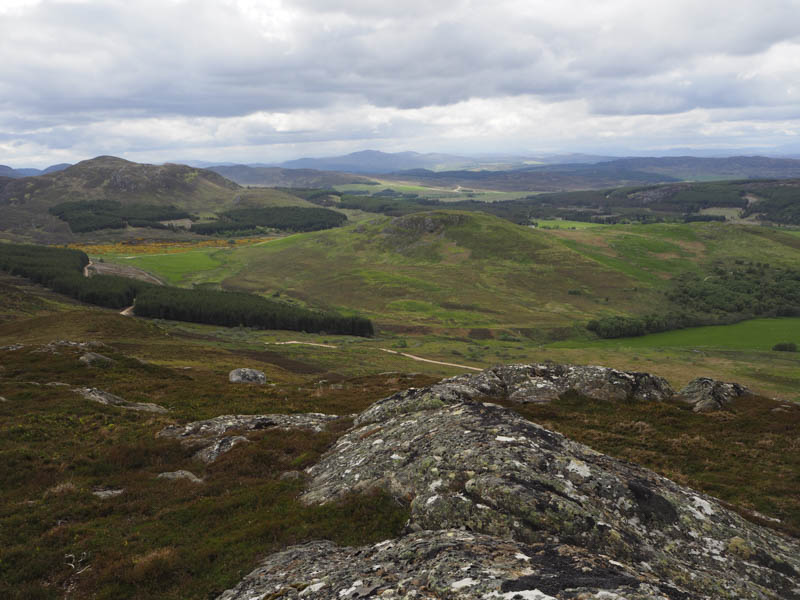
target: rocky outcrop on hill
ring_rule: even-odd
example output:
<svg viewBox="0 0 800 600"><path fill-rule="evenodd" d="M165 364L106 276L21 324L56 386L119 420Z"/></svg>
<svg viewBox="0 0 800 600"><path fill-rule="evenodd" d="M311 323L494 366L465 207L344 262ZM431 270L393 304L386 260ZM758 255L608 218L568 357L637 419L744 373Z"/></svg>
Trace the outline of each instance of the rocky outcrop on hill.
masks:
<svg viewBox="0 0 800 600"><path fill-rule="evenodd" d="M693 406L694 412L709 412L729 408L738 397L753 394L748 388L740 384L723 382L702 376L691 381L679 392L681 399Z"/></svg>
<svg viewBox="0 0 800 600"><path fill-rule="evenodd" d="M261 371L249 368L239 368L232 370L229 374L229 381L233 383L244 383L265 384L267 381L266 375Z"/></svg>
<svg viewBox="0 0 800 600"><path fill-rule="evenodd" d="M667 598L671 600L706 599L800 599L800 542L746 521L710 497L679 485L646 469L608 457L526 420L510 410L484 401L487 397L510 397L521 388L526 399L536 388L540 365L519 365L488 370L478 375L452 378L424 390L410 390L378 402L358 416L356 427L344 436L307 472L310 481L301 501L311 504L332 502L350 492L380 488L411 505L405 536L370 547L352 549L321 542L293 548L270 557L236 588L221 595L220 600L266 597L341 598L483 598L534 599ZM605 397L621 397L612 381L626 382L642 399L657 400L668 390L657 377L589 369L584 379L566 366L558 377L584 382L587 390L611 390Z"/></svg>
<svg viewBox="0 0 800 600"><path fill-rule="evenodd" d="M213 462L221 455L229 451L238 444L249 440L242 435L227 435L231 431L243 432L256 431L271 428L294 429L302 429L318 433L325 430L329 422L335 420L338 416L319 413L299 414L235 415L223 415L212 419L193 422L183 425L171 425L161 430L156 437L178 439L183 445L196 449L194 457L207 463Z"/></svg>
<svg viewBox="0 0 800 600"><path fill-rule="evenodd" d="M375 403L356 419L356 425L383 420L388 416L406 413L426 408L436 408L455 403L478 401L483 398L504 398L518 403L537 402L549 402L570 391L578 393L590 398L602 400L623 400L660 401L671 397L674 393L668 382L661 377L647 373L627 372L600 366L587 366L542 363L526 365L509 365L494 367L473 375L460 375L425 388L412 388Z"/></svg>

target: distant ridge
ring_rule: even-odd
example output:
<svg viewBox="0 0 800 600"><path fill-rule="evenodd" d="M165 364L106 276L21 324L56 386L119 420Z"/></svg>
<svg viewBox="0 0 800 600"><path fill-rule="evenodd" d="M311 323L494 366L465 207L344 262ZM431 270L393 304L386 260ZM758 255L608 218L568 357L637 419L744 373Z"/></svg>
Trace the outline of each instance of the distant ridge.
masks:
<svg viewBox="0 0 800 600"><path fill-rule="evenodd" d="M4 165L0 165L0 176L16 178L35 176L56 172L66 169L72 165L68 163L60 163L58 164L52 165L42 170L34 168L23 168L17 169Z"/></svg>
<svg viewBox="0 0 800 600"><path fill-rule="evenodd" d="M277 166L289 169L313 169L331 171L339 171L363 174L385 173L413 169L422 169L439 170L445 168L471 168L480 164L474 159L454 155L433 153L423 154L411 152L388 153L372 150L366 150L341 156L325 158L304 158L288 161Z"/></svg>
<svg viewBox="0 0 800 600"><path fill-rule="evenodd" d="M334 171L327 171L312 169L291 169L276 167L258 167L243 165L237 165L227 166L210 166L208 169L241 185L272 187L301 188L328 188L336 185L357 184L378 184L372 180L362 176Z"/></svg>

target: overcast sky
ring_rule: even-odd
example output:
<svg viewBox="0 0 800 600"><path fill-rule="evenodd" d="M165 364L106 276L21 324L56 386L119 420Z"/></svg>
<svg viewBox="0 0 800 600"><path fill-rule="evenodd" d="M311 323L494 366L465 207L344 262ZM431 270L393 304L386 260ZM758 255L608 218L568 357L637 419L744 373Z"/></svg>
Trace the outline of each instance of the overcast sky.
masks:
<svg viewBox="0 0 800 600"><path fill-rule="evenodd" d="M675 148L800 154L800 0L232 0L0 0L0 164L38 167L108 154L149 162L186 159L218 161L268 162L304 156L324 156L364 149L435 151L458 153L534 153L584 151L599 153L657 153Z"/></svg>

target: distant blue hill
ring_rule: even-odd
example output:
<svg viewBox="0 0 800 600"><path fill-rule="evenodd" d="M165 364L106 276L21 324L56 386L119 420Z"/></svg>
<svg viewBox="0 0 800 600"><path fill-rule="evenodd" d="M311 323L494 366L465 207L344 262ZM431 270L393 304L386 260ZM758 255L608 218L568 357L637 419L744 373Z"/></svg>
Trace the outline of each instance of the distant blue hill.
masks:
<svg viewBox="0 0 800 600"><path fill-rule="evenodd" d="M25 168L15 169L5 165L0 165L0 176L15 178L20 178L40 175L61 171L73 165L66 163L59 163L61 164L51 165L45 169Z"/></svg>

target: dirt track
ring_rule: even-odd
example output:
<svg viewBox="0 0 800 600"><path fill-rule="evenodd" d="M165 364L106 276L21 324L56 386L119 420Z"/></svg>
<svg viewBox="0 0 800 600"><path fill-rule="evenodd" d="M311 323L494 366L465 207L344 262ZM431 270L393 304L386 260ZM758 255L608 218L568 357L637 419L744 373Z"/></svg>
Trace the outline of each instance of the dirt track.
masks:
<svg viewBox="0 0 800 600"><path fill-rule="evenodd" d="M399 352L390 349L380 348L383 351L388 353L400 355L418 361L460 368L476 371L482 371L483 369L475 367L452 363L427 359L407 353Z"/></svg>

